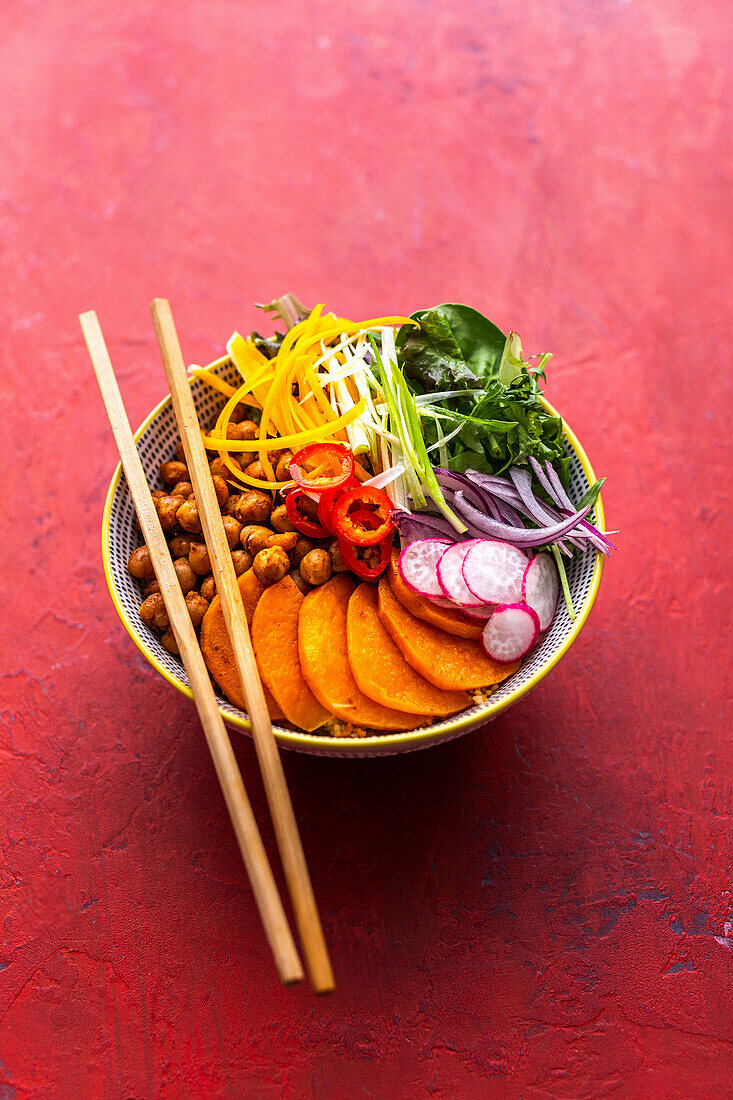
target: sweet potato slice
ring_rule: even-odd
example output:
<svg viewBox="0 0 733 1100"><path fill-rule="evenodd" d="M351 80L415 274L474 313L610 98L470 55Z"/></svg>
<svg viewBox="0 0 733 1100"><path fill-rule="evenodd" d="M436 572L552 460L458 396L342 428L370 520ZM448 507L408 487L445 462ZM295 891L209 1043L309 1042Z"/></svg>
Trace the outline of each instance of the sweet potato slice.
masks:
<svg viewBox="0 0 733 1100"><path fill-rule="evenodd" d="M347 612L349 600L356 586L347 574L339 574L323 585L314 589L306 595L301 606L299 621L299 655L303 674L309 686L320 703L338 717L357 726L373 729L392 730L409 730L425 724L425 715L402 712L383 706L369 698L360 691L353 676L348 656L347 639Z"/></svg>
<svg viewBox="0 0 733 1100"><path fill-rule="evenodd" d="M212 676L229 701L246 712L246 701L234 660L233 649L227 632L219 596L215 595L202 621L200 636L200 643L205 662ZM237 578L248 624L251 628L255 607L265 589L251 569ZM265 696L272 721L282 720L284 715L265 686Z"/></svg>
<svg viewBox="0 0 733 1100"><path fill-rule="evenodd" d="M412 615L394 595L387 579L383 577L379 584L379 612L382 622L408 663L435 686L448 690L479 688L502 681L519 668L520 661L509 664L498 664L489 659L479 642L454 636Z"/></svg>
<svg viewBox="0 0 733 1100"><path fill-rule="evenodd" d="M311 691L302 674L298 651L298 622L303 596L291 577L285 576L282 580L265 590L257 603L252 620L252 639L259 671L262 679L289 722L307 731L317 729L331 718L331 713L321 705Z"/></svg>
<svg viewBox="0 0 733 1100"><path fill-rule="evenodd" d="M347 635L349 663L359 689L370 698L393 709L432 716L445 716L466 708L472 703L466 692L440 690L415 671L407 662L380 620L377 588L372 585L361 583L349 600L347 618Z"/></svg>
<svg viewBox="0 0 733 1100"><path fill-rule="evenodd" d="M440 628L446 632L461 637L476 640L480 640L483 627L465 616L457 609L444 608L413 591L407 586L399 573L397 563L399 554L394 550L387 573L391 589L399 601L412 615Z"/></svg>

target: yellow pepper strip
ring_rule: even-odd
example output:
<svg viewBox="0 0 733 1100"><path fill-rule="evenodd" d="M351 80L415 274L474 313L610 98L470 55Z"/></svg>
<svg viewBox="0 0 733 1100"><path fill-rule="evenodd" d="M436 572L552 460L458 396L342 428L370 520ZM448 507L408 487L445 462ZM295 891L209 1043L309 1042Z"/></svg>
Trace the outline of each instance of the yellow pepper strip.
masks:
<svg viewBox="0 0 733 1100"><path fill-rule="evenodd" d="M337 415L334 411L324 391L310 362L306 361L304 365L305 375L320 411L327 422L331 422L337 419Z"/></svg>
<svg viewBox="0 0 733 1100"><path fill-rule="evenodd" d="M238 391L236 391L224 407L220 413L213 431L213 437L222 440L226 440L227 427L238 396ZM230 479L238 479L242 476L240 468L234 464L227 451L217 448L217 455L229 471L230 475ZM240 391L246 389L246 382L243 386L239 387Z"/></svg>
<svg viewBox="0 0 733 1100"><path fill-rule="evenodd" d="M307 430L311 428L321 426L323 422L314 404L304 409L302 401L298 399L302 393L309 397L313 397L312 391L308 390L307 385L304 380L304 372L299 369L297 360L289 374L288 386L289 392L287 398L295 430ZM297 387L298 397L293 391L293 386Z"/></svg>
<svg viewBox="0 0 733 1100"><path fill-rule="evenodd" d="M297 324L286 333L276 358L278 359L282 356L283 361L286 359L295 343L303 336L309 334L320 317L323 307L323 303L315 307L308 318Z"/></svg>
<svg viewBox="0 0 733 1100"><path fill-rule="evenodd" d="M202 437L206 447L217 452L235 481L259 489L285 488L292 483L277 483L268 452L286 448L296 450L306 443L327 438L344 438L344 429L363 414L367 398L363 398L341 417L333 409L317 373L318 348L338 337L388 325L418 324L407 317L386 317L355 323L323 312L324 305L316 305L310 315L286 333L276 357L270 360L257 349L252 340L235 333L227 345L227 353L243 379L243 385L236 390L212 375L209 368L203 368L197 373L228 398L211 435ZM226 434L233 410L239 402L262 409L258 437L254 440L228 440ZM235 454L247 455L258 452L263 467L271 480L253 478L238 469L232 461ZM357 464L355 471L359 480L367 480L370 474Z"/></svg>
<svg viewBox="0 0 733 1100"><path fill-rule="evenodd" d="M219 415L212 437L219 444L216 448L218 455L230 473L232 479L241 484L260 489L273 489L281 487L274 478L272 482L254 478L242 472L239 467L235 466L226 449L226 433L232 412L241 399L248 386L245 382L232 396L227 402Z"/></svg>
<svg viewBox="0 0 733 1100"><path fill-rule="evenodd" d="M318 408L313 390L308 385L304 367L299 364L296 374L298 389L298 406L301 417L309 422L307 427L314 427L321 426L327 422Z"/></svg>
<svg viewBox="0 0 733 1100"><path fill-rule="evenodd" d="M255 452L262 448L267 451L286 448L296 449L308 442L324 439L333 435L347 425L354 422L364 411L366 399L362 398L357 405L336 420L327 425L292 435L251 440L225 440L212 436L202 435L202 440L206 448L212 450L224 449L229 452Z"/></svg>
<svg viewBox="0 0 733 1100"><path fill-rule="evenodd" d="M215 369L231 362L229 356L225 356L204 367L189 367L189 374L205 382L218 392L227 397L233 396L235 388L214 373ZM256 409L260 409L262 405L254 398L244 394L239 398L241 403Z"/></svg>
<svg viewBox="0 0 733 1100"><path fill-rule="evenodd" d="M278 400L283 383L287 381L287 373L281 368L286 364L278 363L278 356L275 360L276 365L275 376L268 389L263 405L259 429L259 438L258 457L269 479L276 480L272 465L267 454L267 448L261 444L268 442L268 432L271 417L280 436L287 434L285 425L286 419L283 414L282 408L283 404L282 400Z"/></svg>
<svg viewBox="0 0 733 1100"><path fill-rule="evenodd" d="M272 381L276 376L278 359L269 360L258 352L251 340L246 340L236 332L228 342L227 347L230 356L245 380L244 392L251 391L259 402L263 410L268 396L269 390L267 383ZM282 425L276 416L272 418L278 431L282 431Z"/></svg>
<svg viewBox="0 0 733 1100"><path fill-rule="evenodd" d="M343 325L356 331L362 329L366 330L380 327L395 326L407 324L413 325L419 328L419 322L409 317L395 316L386 316L357 323L344 319L339 319Z"/></svg>
<svg viewBox="0 0 733 1100"><path fill-rule="evenodd" d="M228 397L230 397L235 391L234 387L225 382L210 372L209 368L201 368L198 367L189 369L189 375L205 382L218 392Z"/></svg>
<svg viewBox="0 0 733 1100"><path fill-rule="evenodd" d="M336 323L329 328L313 336L303 338L303 344L300 350L305 351L321 341L327 341L343 334L352 335L364 330L395 325L410 324L419 327L419 323L413 319L398 317L385 317L370 320L360 323L356 323L343 319L336 318Z"/></svg>

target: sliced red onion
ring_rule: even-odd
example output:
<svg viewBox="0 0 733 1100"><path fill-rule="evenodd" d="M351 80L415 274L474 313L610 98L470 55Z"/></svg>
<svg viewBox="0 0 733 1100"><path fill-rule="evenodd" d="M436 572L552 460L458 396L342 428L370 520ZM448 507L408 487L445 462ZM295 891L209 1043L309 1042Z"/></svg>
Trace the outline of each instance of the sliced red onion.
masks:
<svg viewBox="0 0 733 1100"><path fill-rule="evenodd" d="M466 471L466 476L469 482L478 486L496 498L503 500L510 504L515 505L522 500L515 486L509 481L470 469Z"/></svg>
<svg viewBox="0 0 733 1100"><path fill-rule="evenodd" d="M543 489L554 502L560 507L564 507L542 466L534 456L530 456L529 461L533 471Z"/></svg>
<svg viewBox="0 0 733 1100"><path fill-rule="evenodd" d="M555 504L549 505L535 497L530 473L514 466L510 472L511 480L495 475L490 475L470 468L463 474L441 469L435 470L447 501L455 508L455 492L463 492L465 501L489 518L519 530L524 530L524 517L547 527L553 527L577 515L571 501L568 508L564 502L569 500L556 473L548 462L548 474L532 456L530 462L538 480ZM572 556L568 543L583 553L589 544L604 554L615 548L608 538L583 518L563 540L558 540L558 547L565 556ZM486 530L469 522L469 534L475 537ZM548 476L552 472L553 482Z"/></svg>
<svg viewBox="0 0 733 1100"><path fill-rule="evenodd" d="M549 461L546 464L547 474L536 458L530 456L529 460L533 470L543 489L558 506L565 516L573 513L574 507ZM609 554L610 550L616 548L607 537L589 522L584 521L579 525L582 530L575 532L577 536L585 536L602 553ZM549 475L551 471L554 480L550 480Z"/></svg>
<svg viewBox="0 0 733 1100"><path fill-rule="evenodd" d="M500 513L500 518L508 524L518 527L522 525L522 518L519 512L505 501L498 501L497 506Z"/></svg>
<svg viewBox="0 0 733 1100"><path fill-rule="evenodd" d="M509 471L510 477L529 515L535 522L548 526L552 525L553 520L535 496L532 487L532 478L530 472L512 466Z"/></svg>
<svg viewBox="0 0 733 1100"><path fill-rule="evenodd" d="M553 508L549 510L535 497L532 487L532 478L529 472L513 466L509 472L512 480L522 501L524 511L538 525L551 526L561 521L563 517ZM579 537L568 536L568 541L581 551L586 548ZM572 554L564 542L558 542L558 547L565 556L572 557Z"/></svg>
<svg viewBox="0 0 733 1100"><path fill-rule="evenodd" d="M460 490L471 494L471 500L479 506L488 508L490 498L488 493L479 485L472 482L466 474L460 474L437 467L434 471L441 489L453 492Z"/></svg>
<svg viewBox="0 0 733 1100"><path fill-rule="evenodd" d="M522 548L544 545L557 540L572 531L590 512L590 506L587 506L561 522L549 527L533 529L509 526L498 522L482 513L466 500L462 490L455 493L455 506L464 518L481 531L492 537Z"/></svg>
<svg viewBox="0 0 733 1100"><path fill-rule="evenodd" d="M548 460L545 465L547 476L556 494L556 498L559 506L572 511L574 506L563 486L558 475Z"/></svg>
<svg viewBox="0 0 733 1100"><path fill-rule="evenodd" d="M411 513L401 509L391 509L390 518L399 531L403 546L419 539L434 537L443 537L452 542L458 541L458 535L453 527L444 517L422 512L415 512Z"/></svg>

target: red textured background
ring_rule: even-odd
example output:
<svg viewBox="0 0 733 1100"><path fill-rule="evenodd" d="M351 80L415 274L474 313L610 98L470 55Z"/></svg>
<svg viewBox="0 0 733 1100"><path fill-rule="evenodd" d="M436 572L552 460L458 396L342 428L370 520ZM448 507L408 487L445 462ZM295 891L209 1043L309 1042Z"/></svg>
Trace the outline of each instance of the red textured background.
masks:
<svg viewBox="0 0 733 1100"><path fill-rule="evenodd" d="M6 0L0 7L0 579L3 617L0 641L0 1098L159 1097L469 1098L692 1097L729 1096L733 1064L731 895L730 526L730 116L731 10L722 0L531 0L527 3L213 0L178 3ZM621 533L591 618L571 653L531 696L478 735L407 758L346 762L287 755L285 764L340 984L330 1000L278 987L193 708L145 665L115 616L102 575L98 542L103 498L116 457L75 315L96 307L135 423L165 392L148 309L153 295L170 296L189 361L212 359L232 330L256 323L252 302L289 290L357 317L465 300L522 334L529 351L554 350L548 394L579 433L599 474L608 475L607 518ZM266 820L251 744L237 737L237 753L261 821Z"/></svg>

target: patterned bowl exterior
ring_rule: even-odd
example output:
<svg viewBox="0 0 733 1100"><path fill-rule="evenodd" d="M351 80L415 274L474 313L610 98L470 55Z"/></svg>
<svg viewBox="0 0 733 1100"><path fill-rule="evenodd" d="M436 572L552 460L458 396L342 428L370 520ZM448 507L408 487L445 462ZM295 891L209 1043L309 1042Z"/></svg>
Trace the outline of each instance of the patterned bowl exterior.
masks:
<svg viewBox="0 0 733 1100"><path fill-rule="evenodd" d="M552 627L514 675L504 681L488 701L427 727L403 733L387 733L359 739L329 738L274 726L275 734L280 746L318 755L349 757L387 755L423 748L454 739L488 722L532 689L570 648L589 613L599 586L604 556L591 551L571 561L568 567L568 579L577 618L573 624L561 599ZM104 568L112 600L131 638L152 666L182 693L192 698L187 675L179 659L163 648L157 635L143 624L139 614L143 586L128 574L125 565L133 549L141 543L134 521L134 510L127 484L118 465L109 488L103 517L102 542ZM139 452L150 488L163 488L159 478L159 465L172 457L179 437L169 396L150 413L135 435ZM565 425L565 449L571 458L569 494L578 501L596 478L576 437ZM208 424L225 400L201 379L192 379L192 389L201 424ZM248 716L216 692L221 712L227 724L246 731L250 729ZM239 379L234 367L224 359L215 371L226 381L235 385ZM603 513L599 498L593 519L603 530Z"/></svg>

